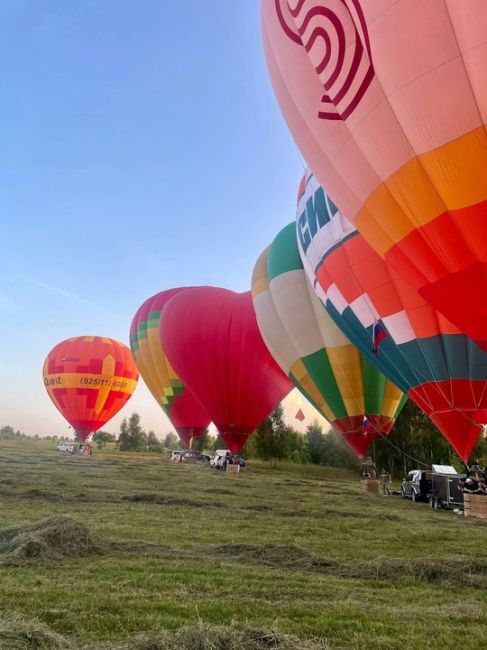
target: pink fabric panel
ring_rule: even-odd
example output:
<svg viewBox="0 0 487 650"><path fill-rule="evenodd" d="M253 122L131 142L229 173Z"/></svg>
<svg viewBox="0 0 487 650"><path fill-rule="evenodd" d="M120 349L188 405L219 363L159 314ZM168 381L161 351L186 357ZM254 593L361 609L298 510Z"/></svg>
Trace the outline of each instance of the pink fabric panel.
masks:
<svg viewBox="0 0 487 650"><path fill-rule="evenodd" d="M399 0L368 25L371 43L374 66L385 92L388 96L416 79L422 75L459 55L458 47L447 10L443 0ZM374 4L375 0L363 0L361 4L365 7Z"/></svg>
<svg viewBox="0 0 487 650"><path fill-rule="evenodd" d="M412 146L417 154L425 153L454 140L482 125L476 101L468 78L463 60L458 58L448 62L420 77L390 97L390 102L404 129Z"/></svg>
<svg viewBox="0 0 487 650"><path fill-rule="evenodd" d="M459 50L456 38L444 0L402 0L378 17L370 26L375 68L381 83L415 152L421 154L438 147L480 126L481 122L477 107Z"/></svg>
<svg viewBox="0 0 487 650"><path fill-rule="evenodd" d="M385 101L366 116L354 130L353 135L372 166L376 171L379 177L384 181L397 169L401 167L415 157L415 153L409 143L389 103Z"/></svg>
<svg viewBox="0 0 487 650"><path fill-rule="evenodd" d="M266 51L267 64L272 78L274 90L289 128L294 137L298 142L299 148L309 167L313 170L317 170L325 180L327 184L335 188L336 196L340 195L343 209L347 214L354 215L362 208L362 201L353 191L346 180L353 180L349 176L343 177L339 174L329 159L327 153L321 147L315 135L307 126L297 104L290 95L288 87L277 63L273 51L264 32L264 44Z"/></svg>
<svg viewBox="0 0 487 650"><path fill-rule="evenodd" d="M487 3L483 0L446 0L446 4L457 40L460 51L465 52L485 43L487 35Z"/></svg>
<svg viewBox="0 0 487 650"><path fill-rule="evenodd" d="M397 4L397 0L376 0L368 1L366 0L361 2L361 6L363 11L366 22L369 24L382 14L387 11L393 6Z"/></svg>
<svg viewBox="0 0 487 650"><path fill-rule="evenodd" d="M487 56L487 43L485 43L464 54L464 61L467 72L474 94L480 114L481 120L483 124L487 124L487 78L486 74Z"/></svg>

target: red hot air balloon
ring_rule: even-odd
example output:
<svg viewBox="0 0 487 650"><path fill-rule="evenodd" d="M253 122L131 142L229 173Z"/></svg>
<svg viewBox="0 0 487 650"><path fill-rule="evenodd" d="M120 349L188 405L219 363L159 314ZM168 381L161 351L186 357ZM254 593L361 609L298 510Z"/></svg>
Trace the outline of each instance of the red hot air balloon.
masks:
<svg viewBox="0 0 487 650"><path fill-rule="evenodd" d="M176 372L203 406L214 423L231 452L237 453L242 449L251 433L294 387L270 355L261 337L256 320L250 292L240 293L213 287L195 287L179 293L168 301L162 312L160 328L162 346Z"/></svg>
<svg viewBox="0 0 487 650"><path fill-rule="evenodd" d="M126 403L136 388L138 377L137 369L129 349L121 343L110 338L95 336L82 336L63 341L55 346L49 353L45 361L43 371L44 384L54 404L76 432L79 438L83 441L92 433L104 426Z"/></svg>
<svg viewBox="0 0 487 650"><path fill-rule="evenodd" d="M187 448L191 446L192 438L202 435L207 429L210 423L210 419L188 389L174 371L169 362L162 347L159 333L161 312L168 300L189 287L179 287L160 292L145 301L139 309L133 319L130 331L130 343L133 355L142 377L153 396L169 418L176 430L183 446Z"/></svg>

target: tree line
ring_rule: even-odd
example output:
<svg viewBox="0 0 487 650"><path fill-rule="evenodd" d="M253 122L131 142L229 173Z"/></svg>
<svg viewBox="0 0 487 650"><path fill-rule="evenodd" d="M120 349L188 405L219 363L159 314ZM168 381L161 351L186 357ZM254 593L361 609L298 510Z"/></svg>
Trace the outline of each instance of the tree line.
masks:
<svg viewBox="0 0 487 650"><path fill-rule="evenodd" d="M283 461L306 464L318 464L347 469L360 469L360 462L348 448L341 434L333 430L325 432L317 421L310 424L303 435L285 422L283 407L279 407L266 418L249 439L241 455L247 459L260 459L274 465ZM392 476L401 477L411 470L432 464L453 465L460 472L465 469L464 464L428 417L413 403L413 402L408 401L397 419L391 435L373 440L368 453L379 469L387 469ZM152 451L161 453L166 450L180 448L177 436L170 432L163 441L159 441L153 432L145 433L140 424L140 417L135 412L129 419L122 422L117 444L120 451ZM207 431L203 436L193 439L192 448L196 451L204 451L211 454L217 449L223 449L227 446L220 437L214 438ZM482 466L487 465L487 437L482 433L471 457L473 461Z"/></svg>
<svg viewBox="0 0 487 650"><path fill-rule="evenodd" d="M266 418L249 439L241 455L248 459L260 459L274 465L283 461L306 464L318 464L347 469L360 469L360 463L348 448L341 435L333 430L325 432L317 421L310 424L303 435L285 422L283 407L279 407ZM405 475L411 469L429 466L433 463L454 466L460 473L466 467L429 418L412 402L408 401L397 419L391 435L373 440L368 453L379 469L387 469L391 475L398 477ZM152 431L146 432L142 427L139 413L132 413L130 417L123 420L117 435L102 431L93 434L92 441L99 449L113 443L120 451L162 453L181 448L177 435L170 431L162 440ZM219 436L215 438L207 431L201 436L193 439L192 449L210 454L227 446ZM487 438L483 431L471 457L473 462L483 467L487 465ZM33 438L7 425L0 428L0 439ZM48 440L70 440L65 436L46 436Z"/></svg>

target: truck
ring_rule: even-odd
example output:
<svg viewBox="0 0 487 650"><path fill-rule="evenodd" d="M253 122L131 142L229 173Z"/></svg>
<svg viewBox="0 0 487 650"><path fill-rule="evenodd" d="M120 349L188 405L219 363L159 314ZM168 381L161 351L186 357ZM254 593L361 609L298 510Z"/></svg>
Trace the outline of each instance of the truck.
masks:
<svg viewBox="0 0 487 650"><path fill-rule="evenodd" d="M466 475L457 473L454 467L442 465L433 464L430 469L415 469L410 471L402 482L401 487L401 493L404 498L411 498L412 502L419 501L425 501L429 503L430 507L437 509L444 508L463 509L463 483Z"/></svg>

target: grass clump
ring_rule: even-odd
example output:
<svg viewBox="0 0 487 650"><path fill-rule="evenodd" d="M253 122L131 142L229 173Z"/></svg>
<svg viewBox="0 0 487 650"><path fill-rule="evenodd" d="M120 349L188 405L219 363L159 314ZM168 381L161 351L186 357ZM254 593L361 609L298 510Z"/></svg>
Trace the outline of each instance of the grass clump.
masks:
<svg viewBox="0 0 487 650"><path fill-rule="evenodd" d="M103 553L102 546L96 539L85 525L68 516L54 516L32 524L0 531L0 564L7 565L16 565L26 561L39 560L55 560L63 557L99 555Z"/></svg>

